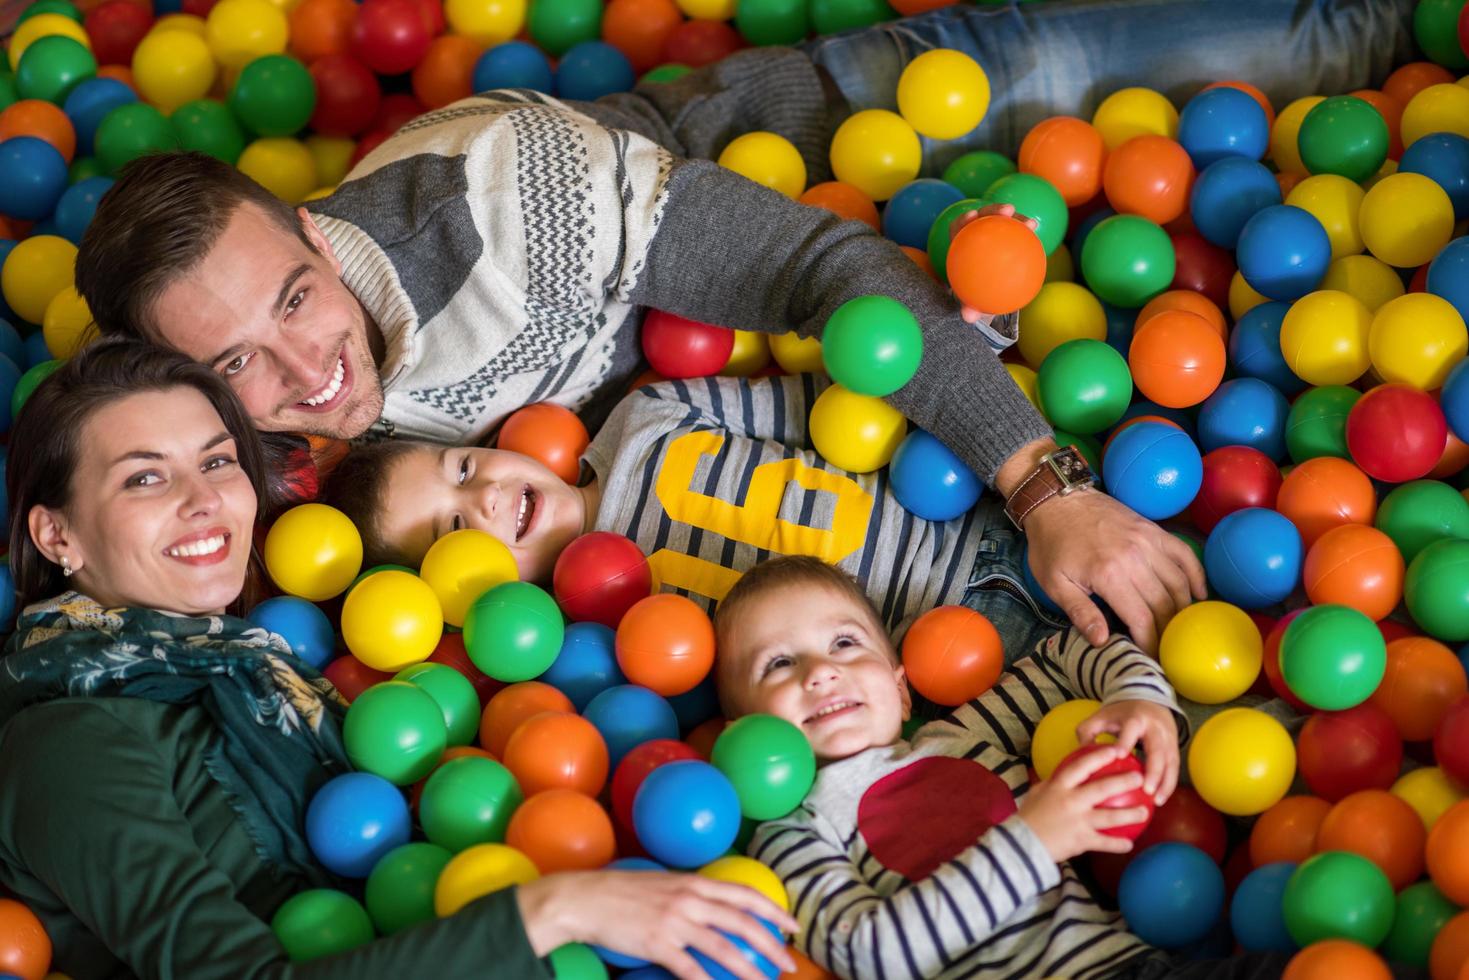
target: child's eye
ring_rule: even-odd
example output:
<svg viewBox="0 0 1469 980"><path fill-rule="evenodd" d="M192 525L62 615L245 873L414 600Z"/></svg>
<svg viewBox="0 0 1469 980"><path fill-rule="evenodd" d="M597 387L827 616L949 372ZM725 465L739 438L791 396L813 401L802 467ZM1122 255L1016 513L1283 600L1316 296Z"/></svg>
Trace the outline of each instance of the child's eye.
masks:
<svg viewBox="0 0 1469 980"><path fill-rule="evenodd" d="M786 655L778 655L767 660L763 666L761 674L762 677L767 676L775 670L794 665L794 659Z"/></svg>
<svg viewBox="0 0 1469 980"><path fill-rule="evenodd" d="M841 635L835 638L832 645L834 649L841 649L856 645L857 641L854 637L846 635Z"/></svg>
<svg viewBox="0 0 1469 980"><path fill-rule="evenodd" d="M469 475L469 457L466 455L460 459L457 483L462 487L465 483Z"/></svg>

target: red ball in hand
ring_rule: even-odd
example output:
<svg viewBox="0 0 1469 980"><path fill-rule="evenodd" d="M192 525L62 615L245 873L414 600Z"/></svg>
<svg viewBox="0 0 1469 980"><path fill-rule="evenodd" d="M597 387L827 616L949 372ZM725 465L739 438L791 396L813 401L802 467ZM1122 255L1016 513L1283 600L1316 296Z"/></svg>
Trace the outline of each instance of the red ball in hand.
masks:
<svg viewBox="0 0 1469 980"><path fill-rule="evenodd" d="M1147 811L1148 817L1140 822L1110 828L1100 831L1104 834L1129 840L1136 840L1148 826L1156 808L1152 798L1140 785L1134 789L1109 797L1098 804L1098 808L1121 809L1144 807ZM1129 754L1110 763L1097 770L1085 783L1090 783L1113 776L1131 773L1143 773L1143 767L1137 758ZM1110 747L1102 744L1090 744L1081 746L1065 757L1057 768L1058 772L1089 753Z"/></svg>

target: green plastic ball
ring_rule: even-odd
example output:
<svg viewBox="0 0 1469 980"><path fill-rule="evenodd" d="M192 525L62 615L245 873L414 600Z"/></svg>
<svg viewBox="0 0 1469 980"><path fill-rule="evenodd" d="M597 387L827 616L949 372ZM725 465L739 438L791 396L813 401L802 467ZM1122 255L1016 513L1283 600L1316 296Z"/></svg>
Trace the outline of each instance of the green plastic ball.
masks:
<svg viewBox="0 0 1469 980"><path fill-rule="evenodd" d="M525 798L516 780L504 765L492 759L475 755L466 755L446 762L433 772L425 784L419 803L420 821L429 840L455 853L475 844L503 842L511 815Z"/></svg>
<svg viewBox="0 0 1469 980"><path fill-rule="evenodd" d="M84 22L83 14L75 5L65 0L37 0L23 10L16 22L16 26L37 15L45 13L60 14L80 24Z"/></svg>
<svg viewBox="0 0 1469 980"><path fill-rule="evenodd" d="M413 842L396 847L379 859L366 880L365 891L366 908L378 931L385 937L422 922L432 921L437 917L434 905L434 891L439 874L452 858L452 853L444 847L424 842Z"/></svg>
<svg viewBox="0 0 1469 980"><path fill-rule="evenodd" d="M716 739L711 755L711 763L726 776L734 787L744 816L757 821L776 819L790 813L802 801L815 779L816 761L809 741L796 725L772 715L752 713L728 725Z"/></svg>
<svg viewBox="0 0 1469 980"><path fill-rule="evenodd" d="M1298 136L1298 145L1302 161L1311 174L1337 174L1358 183L1378 172L1387 157L1389 142L1388 126L1380 112L1365 100L1352 96L1335 96L1324 100L1309 111L1301 124Z"/></svg>
<svg viewBox="0 0 1469 980"><path fill-rule="evenodd" d="M927 252L935 272L943 282L948 283L946 264L947 257L952 241L951 226L958 217L970 211L976 211L991 202L977 198L966 198L947 207L940 212L930 227L927 242Z"/></svg>
<svg viewBox="0 0 1469 980"><path fill-rule="evenodd" d="M673 81L686 75L692 70L689 66L675 63L667 63L655 67L647 72L641 77L640 82L664 83Z"/></svg>
<svg viewBox="0 0 1469 980"><path fill-rule="evenodd" d="M0 75L0 112L17 101L20 97L16 89L16 83L13 75Z"/></svg>
<svg viewBox="0 0 1469 980"><path fill-rule="evenodd" d="M1189 547L1194 553L1198 561L1202 564L1204 557L1204 548L1203 544L1191 536L1180 531L1175 530L1170 533Z"/></svg>
<svg viewBox="0 0 1469 980"><path fill-rule="evenodd" d="M1469 69L1469 56L1462 47L1459 25L1465 0L1418 0L1413 16L1413 32L1418 45L1428 59L1458 74Z"/></svg>
<svg viewBox="0 0 1469 980"><path fill-rule="evenodd" d="M60 105L77 84L96 75L98 65L91 52L73 38L58 35L50 35L38 39L26 48L18 64L15 76L16 91L22 99L37 99Z"/></svg>
<svg viewBox="0 0 1469 980"><path fill-rule="evenodd" d="M1432 480L1419 480L1400 485L1386 495L1379 506L1374 525L1389 536L1398 547L1405 561L1409 563L1428 545L1443 538L1469 538L1469 503L1457 490L1445 483Z"/></svg>
<svg viewBox="0 0 1469 980"><path fill-rule="evenodd" d="M271 928L291 962L304 962L348 951L371 942L374 938L372 920L362 905L346 893L332 889L312 889L293 896L280 906L271 921Z"/></svg>
<svg viewBox="0 0 1469 980"><path fill-rule="evenodd" d="M897 18L899 14L884 0L811 0L810 13L812 24L817 34L824 35L870 26Z"/></svg>
<svg viewBox="0 0 1469 980"><path fill-rule="evenodd" d="M500 584L480 596L469 609L463 627L465 647L470 659L482 672L499 681L512 683L533 679L549 668L559 652L564 638L564 620L555 602L544 590L530 583L515 581Z"/></svg>
<svg viewBox="0 0 1469 980"><path fill-rule="evenodd" d="M1133 386L1127 363L1115 349L1103 341L1091 339L1077 339L1059 345L1045 358L1038 373L1037 392L1045 417L1057 428L1076 434L1090 435L1114 425L1125 412L1132 398Z"/></svg>
<svg viewBox="0 0 1469 980"><path fill-rule="evenodd" d="M1392 926L1380 952L1390 961L1427 969L1432 942L1441 928L1461 910L1447 899L1431 881L1423 881L1404 888L1397 896L1395 913Z"/></svg>
<svg viewBox="0 0 1469 980"><path fill-rule="evenodd" d="M355 768L378 775L399 786L407 786L426 776L438 762L446 746L447 733L443 713L438 704L424 689L409 682L396 680L376 684L364 691L349 706L343 726L343 736L348 756Z"/></svg>
<svg viewBox="0 0 1469 980"><path fill-rule="evenodd" d="M426 691L442 709L447 731L447 745L462 746L472 744L478 732L481 712L481 705L473 684L461 672L446 664L425 662L413 665L398 672L394 679L413 683Z"/></svg>
<svg viewBox="0 0 1469 980"><path fill-rule="evenodd" d="M201 99L179 106L170 117L177 135L180 148L205 153L223 162L234 165L246 146L246 136L235 116L225 104L211 99Z"/></svg>
<svg viewBox="0 0 1469 980"><path fill-rule="evenodd" d="M95 154L109 174L115 174L130 161L151 153L171 151L178 148L177 136L167 117L154 107L141 101L117 106L104 117L94 137Z"/></svg>
<svg viewBox="0 0 1469 980"><path fill-rule="evenodd" d="M551 971L556 980L607 980L609 975L605 964L590 947L580 943L570 943L553 949L548 958Z"/></svg>
<svg viewBox="0 0 1469 980"><path fill-rule="evenodd" d="M307 124L315 107L316 95L314 80L306 66L296 59L286 55L266 55L250 62L242 70L230 94L229 107L248 130L260 136L271 137L294 135Z"/></svg>
<svg viewBox="0 0 1469 980"><path fill-rule="evenodd" d="M71 164L68 171L68 184L75 184L92 177L99 176L107 176L105 169L97 157L77 157Z"/></svg>
<svg viewBox="0 0 1469 980"><path fill-rule="evenodd" d="M548 55L558 58L575 45L584 41L600 39L603 0L533 0L528 13L527 28L532 38Z"/></svg>
<svg viewBox="0 0 1469 980"><path fill-rule="evenodd" d="M1015 164L1008 158L995 151L981 150L962 155L947 166L942 175L942 180L960 189L966 196L971 198L983 196L991 185L1001 178L1017 172Z"/></svg>
<svg viewBox="0 0 1469 980"><path fill-rule="evenodd" d="M750 43L757 46L774 45L793 45L805 38L810 31L807 0L738 0L735 18L735 25L739 33Z"/></svg>
<svg viewBox="0 0 1469 980"><path fill-rule="evenodd" d="M1323 386L1313 388L1301 394L1291 405L1286 424L1286 445L1292 461L1299 464L1313 458L1330 456L1345 459L1350 459L1345 433L1346 420L1351 408L1361 396L1361 392L1347 386Z"/></svg>
<svg viewBox="0 0 1469 980"><path fill-rule="evenodd" d="M12 419L18 418L22 408L33 392L44 380L61 367L63 361L54 359L41 362L26 370L18 380L12 393L11 404Z"/></svg>
<svg viewBox="0 0 1469 980"><path fill-rule="evenodd" d="M1282 638L1279 660L1281 674L1289 690L1307 704L1322 710L1344 710L1362 703L1377 689L1385 673L1386 648L1383 636L1373 621L1358 610L1346 606L1329 604L1309 607L1291 622Z"/></svg>
<svg viewBox="0 0 1469 980"><path fill-rule="evenodd" d="M348 588L348 592L368 577L381 571L399 571L414 575L418 574L418 570L403 565L384 563L373 567L361 572Z"/></svg>
<svg viewBox="0 0 1469 980"><path fill-rule="evenodd" d="M983 196L989 203L1013 205L1017 214L1034 219L1037 223L1036 233L1049 256L1062 244L1068 228L1069 212L1063 197L1048 181L1032 174L1014 173L993 181ZM1173 277L1170 265L1169 281ZM1171 241L1168 254L1172 255Z"/></svg>
<svg viewBox="0 0 1469 980"><path fill-rule="evenodd" d="M1354 853L1339 851L1329 851L1312 856L1302 863L1288 879L1282 902L1286 929L1301 947L1329 938L1349 939L1373 949L1385 939L1391 927L1395 908L1393 888L1385 873L1369 860Z"/></svg>
<svg viewBox="0 0 1469 980"><path fill-rule="evenodd" d="M1171 239L1159 225L1137 215L1116 215L1100 221L1088 234L1082 247L1081 268L1088 287L1104 302L1123 308L1138 308L1169 288L1175 275L1175 255Z"/></svg>
<svg viewBox="0 0 1469 980"><path fill-rule="evenodd" d="M872 295L854 298L841 305L827 321L821 339L823 364L834 381L859 394L877 397L889 395L908 383L917 371L922 357L923 337L917 320L901 302L886 296Z"/></svg>
<svg viewBox="0 0 1469 980"><path fill-rule="evenodd" d="M1440 640L1458 643L1469 639L1469 539L1443 539L1423 548L1408 567L1404 590L1407 607L1413 619L1428 634Z"/></svg>

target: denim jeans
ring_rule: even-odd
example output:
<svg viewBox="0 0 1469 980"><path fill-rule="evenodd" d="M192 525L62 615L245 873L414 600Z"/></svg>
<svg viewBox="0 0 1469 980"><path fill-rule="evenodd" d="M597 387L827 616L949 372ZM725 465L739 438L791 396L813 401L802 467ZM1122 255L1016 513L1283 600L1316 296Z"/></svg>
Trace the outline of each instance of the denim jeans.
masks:
<svg viewBox="0 0 1469 980"><path fill-rule="evenodd" d="M990 619L1002 639L1007 667L1032 653L1038 644L1055 632L1068 626L1068 619L1041 596L1024 570L1026 547L1024 535L1015 528L1003 511L1003 503L998 497L986 493L976 506L974 533L981 535L978 549L961 603Z"/></svg>
<svg viewBox="0 0 1469 980"><path fill-rule="evenodd" d="M1414 57L1410 19L1417 0L1048 0L1044 2L976 7L966 3L880 25L816 39L801 47L830 74L853 109L896 108L896 86L903 67L917 55L934 48L953 48L974 56L989 76L993 101L983 122L965 137L947 141L924 140L924 176L936 176L955 158L974 149L992 149L1014 156L1025 133L1040 120L1057 114L1090 117L1101 100L1121 87L1144 86L1160 90L1179 106L1208 82L1231 79L1249 81L1264 90L1278 110L1294 98L1314 94L1336 94L1381 83L1393 66Z"/></svg>

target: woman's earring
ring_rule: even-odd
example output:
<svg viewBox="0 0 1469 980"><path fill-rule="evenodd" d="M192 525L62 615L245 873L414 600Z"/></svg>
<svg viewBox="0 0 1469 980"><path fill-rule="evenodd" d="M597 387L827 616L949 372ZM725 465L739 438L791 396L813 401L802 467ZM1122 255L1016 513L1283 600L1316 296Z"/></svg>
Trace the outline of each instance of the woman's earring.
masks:
<svg viewBox="0 0 1469 980"><path fill-rule="evenodd" d="M71 565L69 557L63 555L60 560L63 576L68 578L72 575L74 571Z"/></svg>

